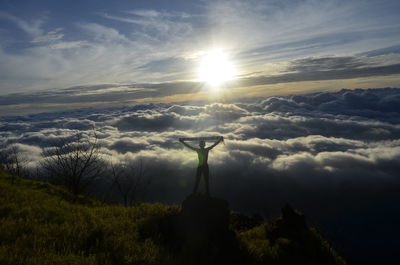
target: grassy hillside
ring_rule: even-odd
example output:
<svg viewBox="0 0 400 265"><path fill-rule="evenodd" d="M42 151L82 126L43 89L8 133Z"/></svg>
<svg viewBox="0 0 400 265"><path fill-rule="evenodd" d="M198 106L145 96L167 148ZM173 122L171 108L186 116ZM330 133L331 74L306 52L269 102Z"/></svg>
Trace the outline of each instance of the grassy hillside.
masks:
<svg viewBox="0 0 400 265"><path fill-rule="evenodd" d="M177 207L169 207L158 204L143 204L137 207L127 208L121 206L81 205L72 204L65 200L65 191L46 183L18 179L15 183L11 185L10 176L2 174L0 178L0 264L97 264L160 264L163 257L162 248L149 239L139 239L139 228L150 219L159 217L177 211Z"/></svg>
<svg viewBox="0 0 400 265"><path fill-rule="evenodd" d="M102 205L94 200L84 199L85 204L73 204L69 202L69 193L62 189L46 183L19 179L0 172L0 264L36 264L40 265L55 264L176 264L175 260L176 256L162 238L163 234L158 229L158 221L166 217L175 215L180 211L180 207L170 206L159 204L141 204L137 206L128 208L114 205ZM287 233L276 223L255 222L250 218L235 214L231 220L231 226L235 232L242 254L250 264L296 264L318 264L321 260L326 264L346 264L315 231L310 228L298 235Z"/></svg>

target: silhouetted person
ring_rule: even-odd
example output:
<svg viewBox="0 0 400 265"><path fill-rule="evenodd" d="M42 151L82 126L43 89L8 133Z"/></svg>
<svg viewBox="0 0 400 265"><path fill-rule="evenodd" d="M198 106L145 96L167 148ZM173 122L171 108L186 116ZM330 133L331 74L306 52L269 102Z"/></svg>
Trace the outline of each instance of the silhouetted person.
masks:
<svg viewBox="0 0 400 265"><path fill-rule="evenodd" d="M221 136L214 144L206 148L205 147L205 141L203 140L200 141L199 146L201 148L196 148L191 146L184 141L186 140L180 139L178 140L187 147L197 152L198 156L199 162L196 174L196 180L193 193L197 192L198 187L201 177L202 173L204 176L204 178L206 190L207 195L210 195L209 190L209 169L207 161L208 161L208 155L209 151L217 145L222 141L223 141L223 137Z"/></svg>

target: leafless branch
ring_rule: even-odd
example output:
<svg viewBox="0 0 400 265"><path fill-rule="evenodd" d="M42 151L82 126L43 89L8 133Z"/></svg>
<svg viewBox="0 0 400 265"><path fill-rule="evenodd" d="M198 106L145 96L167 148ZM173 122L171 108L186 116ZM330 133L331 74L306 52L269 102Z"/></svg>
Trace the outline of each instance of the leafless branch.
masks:
<svg viewBox="0 0 400 265"><path fill-rule="evenodd" d="M63 185L70 190L76 200L78 196L87 192L89 188L101 175L105 168L105 164L101 156L97 135L93 130L93 136L88 137L84 137L81 133L77 133L72 141L67 139L63 139L53 144L53 147L44 148L42 153L44 157L44 159L41 164L42 169L52 182Z"/></svg>
<svg viewBox="0 0 400 265"><path fill-rule="evenodd" d="M112 187L116 187L119 195L121 196L125 206L130 206L136 203L139 199L139 195L144 193L146 189L150 182L145 180L150 180L145 174L142 158L135 163L131 164L122 163L116 164L111 164L111 173L113 181L112 183Z"/></svg>

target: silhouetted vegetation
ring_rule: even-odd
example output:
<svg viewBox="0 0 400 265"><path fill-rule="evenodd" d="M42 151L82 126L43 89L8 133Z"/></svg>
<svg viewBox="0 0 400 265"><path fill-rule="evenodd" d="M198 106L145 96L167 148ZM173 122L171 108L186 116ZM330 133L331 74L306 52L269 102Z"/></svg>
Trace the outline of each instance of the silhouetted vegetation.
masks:
<svg viewBox="0 0 400 265"><path fill-rule="evenodd" d="M189 196L183 203L183 207L141 203L129 208L116 205L104 205L97 201L80 195L78 202L85 203L70 203L74 195L63 188L43 182L22 179L0 171L0 264L42 264L208 264L347 264L342 258L338 256L316 230L307 226L304 217L289 206L283 209L282 216L271 222L265 222L258 216L248 217L235 213L231 213L225 200L199 195ZM11 185L12 178L19 179Z"/></svg>
<svg viewBox="0 0 400 265"><path fill-rule="evenodd" d="M115 188L118 194L123 201L124 206L131 206L136 203L137 203L139 199L139 195L143 194L147 187L150 183L150 177L146 176L143 162L140 158L135 165L132 161L130 164L126 163L112 164L110 166L110 174L112 179L112 183L111 188Z"/></svg>
<svg viewBox="0 0 400 265"><path fill-rule="evenodd" d="M14 175L19 177L23 177L28 175L28 171L26 167L26 165L30 159L21 153L17 145L15 144L9 144L11 145L1 147L0 158L0 169L2 169Z"/></svg>
<svg viewBox="0 0 400 265"><path fill-rule="evenodd" d="M105 170L105 163L101 156L100 149L95 131L93 131L94 136L84 136L79 133L74 135L73 141L65 139L66 140L59 140L50 147L44 148L43 153L44 158L41 164L41 169L51 183L62 185L66 187L73 195L75 201L79 195L86 193L90 187L101 175Z"/></svg>
<svg viewBox="0 0 400 265"><path fill-rule="evenodd" d="M314 265L322 264L326 265L331 264L347 264L343 258L339 256L315 229L307 226L303 215L291 208L289 204L282 209L282 215L273 222L266 222L249 230L239 232L238 237L243 249L248 253L252 259L252 264L303 264Z"/></svg>

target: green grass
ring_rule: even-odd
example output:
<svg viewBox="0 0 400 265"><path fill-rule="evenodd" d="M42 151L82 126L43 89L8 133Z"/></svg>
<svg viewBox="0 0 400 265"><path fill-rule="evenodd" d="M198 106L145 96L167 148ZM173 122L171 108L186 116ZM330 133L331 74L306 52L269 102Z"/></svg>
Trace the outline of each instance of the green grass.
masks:
<svg viewBox="0 0 400 265"><path fill-rule="evenodd" d="M248 230L239 232L237 235L244 251L250 255L255 264L274 264L278 265L291 264L300 264L317 265L322 264L327 265L332 264L343 265L347 264L345 260L337 254L315 229L316 228L309 228L299 237L290 238L283 236L278 237L275 241L271 239L271 234L274 234L275 226L270 223L265 223Z"/></svg>
<svg viewBox="0 0 400 265"><path fill-rule="evenodd" d="M155 236L159 231L158 220L174 215L180 211L180 207L145 203L132 207L124 207L116 205L105 205L93 199L81 197L79 203L71 204L72 196L64 189L47 183L22 179L0 172L0 264L7 265L30 264L35 265L72 264L139 264L176 264L173 255L160 234ZM240 249L248 264L309 264L347 264L344 260L332 250L330 246L315 229L310 228L293 238L278 233L274 222L264 222L238 214L231 214L231 228L235 230Z"/></svg>
<svg viewBox="0 0 400 265"><path fill-rule="evenodd" d="M141 204L135 207L128 208L112 205L87 205L71 204L65 199L66 195L64 190L46 183L18 179L12 184L10 176L0 172L0 264L39 264L43 265L48 264L160 264L166 259L164 250L151 239L141 239L139 235L139 229L151 219L158 218L178 211L178 207L170 207L159 204Z"/></svg>

